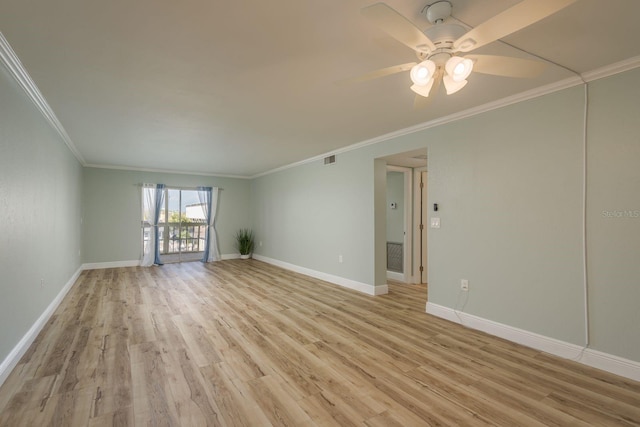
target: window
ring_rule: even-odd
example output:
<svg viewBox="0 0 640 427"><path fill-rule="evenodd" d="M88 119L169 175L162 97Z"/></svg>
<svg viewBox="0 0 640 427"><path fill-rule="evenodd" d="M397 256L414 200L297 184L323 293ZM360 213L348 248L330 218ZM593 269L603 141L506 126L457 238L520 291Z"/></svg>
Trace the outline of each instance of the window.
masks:
<svg viewBox="0 0 640 427"><path fill-rule="evenodd" d="M164 206L161 210L158 225L158 238L160 255L162 262L170 262L189 261L202 259L205 248L205 242L207 225L205 211L199 199L197 190L174 188L165 188L164 193ZM151 229L148 218L143 218L143 245L148 245Z"/></svg>

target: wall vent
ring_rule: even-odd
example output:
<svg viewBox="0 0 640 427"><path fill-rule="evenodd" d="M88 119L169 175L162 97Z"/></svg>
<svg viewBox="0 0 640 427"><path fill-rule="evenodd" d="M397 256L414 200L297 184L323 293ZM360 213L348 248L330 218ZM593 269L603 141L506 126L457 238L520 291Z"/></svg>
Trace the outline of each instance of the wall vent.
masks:
<svg viewBox="0 0 640 427"><path fill-rule="evenodd" d="M394 272L403 273L403 243L395 242L387 242L387 270Z"/></svg>
<svg viewBox="0 0 640 427"><path fill-rule="evenodd" d="M324 160L324 165L328 165L332 164L336 162L336 156L334 155L330 155L332 156L325 157Z"/></svg>

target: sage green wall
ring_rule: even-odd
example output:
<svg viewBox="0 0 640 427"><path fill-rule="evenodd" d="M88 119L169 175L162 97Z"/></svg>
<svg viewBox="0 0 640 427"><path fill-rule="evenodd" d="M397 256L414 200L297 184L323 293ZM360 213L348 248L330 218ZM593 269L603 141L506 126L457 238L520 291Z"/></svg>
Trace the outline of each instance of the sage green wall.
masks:
<svg viewBox="0 0 640 427"><path fill-rule="evenodd" d="M357 152L350 152L339 156L338 163L325 166L321 160L298 168L293 168L254 179L252 196L256 239L264 245L256 245L255 252L275 259L369 284L374 284L374 246L372 242L374 234L374 219L371 212L374 201L373 187L374 167L371 158L362 156ZM386 193L382 193L382 207L386 202ZM338 256L343 254L343 263L339 263Z"/></svg>
<svg viewBox="0 0 640 427"><path fill-rule="evenodd" d="M640 133L640 68L626 73L594 82L590 84L591 107L590 111L588 157L588 243L591 339L594 348L640 362Z"/></svg>
<svg viewBox="0 0 640 427"><path fill-rule="evenodd" d="M441 229L430 229L428 244L429 264L429 301L448 307L460 309L465 296L459 296L460 279L468 279L470 289L465 311L483 318L576 344L584 344L583 287L581 238L582 226L582 123L583 99L581 87L568 90L514 105L431 130L428 134L434 141L429 147L429 217L441 217ZM440 206L436 215L432 210L434 202Z"/></svg>
<svg viewBox="0 0 640 427"><path fill-rule="evenodd" d="M427 147L429 155L429 216L441 217L441 229L430 229L428 245L429 261L429 302L461 310L460 279L469 279L470 289L464 311L491 320L582 346L585 341L582 241L582 183L584 87L579 86L337 155L337 164L327 167L318 161L260 177L253 182L254 219L257 233L265 238L264 246L256 250L264 256L369 284L382 285L379 248L385 242L373 233L383 233L377 223L388 214L378 202L381 189L386 196L386 172L375 159L392 154ZM591 110L589 116L589 257L592 348L640 362L640 343L637 339L640 295L639 230L640 218L603 218L601 210L638 210L640 123L637 119L640 81L640 71L636 70L591 83ZM337 253L345 253L345 264L337 264ZM432 210L432 203L440 204L436 216Z"/></svg>
<svg viewBox="0 0 640 427"><path fill-rule="evenodd" d="M80 267L81 166L61 139L0 64L0 295L0 363L5 359Z"/></svg>
<svg viewBox="0 0 640 427"><path fill-rule="evenodd" d="M84 263L96 263L140 260L141 254L141 183L161 183L171 186L182 187L211 186L220 188L216 226L221 254L235 254L234 235L237 229L251 226L250 201L250 180L240 179L202 176L93 168L84 168L83 175L84 182L83 205L83 241Z"/></svg>
<svg viewBox="0 0 640 427"><path fill-rule="evenodd" d="M386 205L387 219L387 241L399 243L403 243L404 239L404 173L395 171L387 172L387 201ZM390 205L394 201L397 205L397 209L392 209Z"/></svg>

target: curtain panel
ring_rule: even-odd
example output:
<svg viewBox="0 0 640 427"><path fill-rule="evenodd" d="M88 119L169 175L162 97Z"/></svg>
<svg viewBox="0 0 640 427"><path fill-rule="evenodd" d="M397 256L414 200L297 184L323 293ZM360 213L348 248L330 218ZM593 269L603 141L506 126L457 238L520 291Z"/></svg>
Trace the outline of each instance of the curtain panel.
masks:
<svg viewBox="0 0 640 427"><path fill-rule="evenodd" d="M198 195L200 202L202 205L207 224L205 239L205 250L202 262L210 262L217 261L221 259L218 247L217 233L215 227L215 221L216 217L219 191L218 187L197 187Z"/></svg>
<svg viewBox="0 0 640 427"><path fill-rule="evenodd" d="M164 194L165 184L143 184L142 191L142 218L144 223L148 223L150 228L146 245L143 242L143 250L141 266L151 266L155 264L161 265L159 247L159 233L158 224L161 210L164 203Z"/></svg>

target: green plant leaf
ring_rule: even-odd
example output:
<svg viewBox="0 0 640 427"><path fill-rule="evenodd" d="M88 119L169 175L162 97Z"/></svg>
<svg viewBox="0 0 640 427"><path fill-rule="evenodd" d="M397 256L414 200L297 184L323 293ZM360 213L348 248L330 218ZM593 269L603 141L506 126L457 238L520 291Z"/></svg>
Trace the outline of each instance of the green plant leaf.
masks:
<svg viewBox="0 0 640 427"><path fill-rule="evenodd" d="M242 255L248 255L252 253L254 246L254 238L252 230L248 228L242 228L237 231L235 235L236 243L236 248L240 253Z"/></svg>

